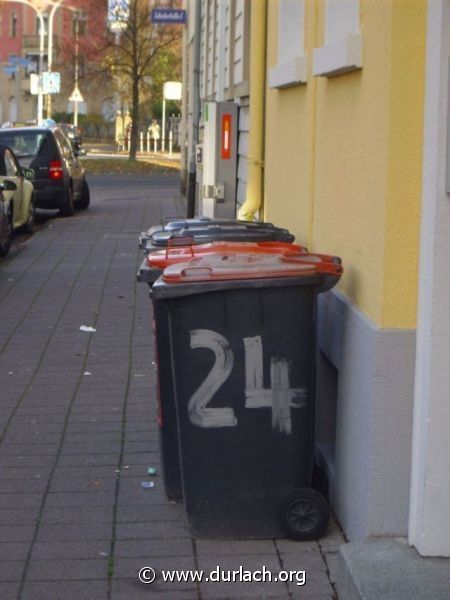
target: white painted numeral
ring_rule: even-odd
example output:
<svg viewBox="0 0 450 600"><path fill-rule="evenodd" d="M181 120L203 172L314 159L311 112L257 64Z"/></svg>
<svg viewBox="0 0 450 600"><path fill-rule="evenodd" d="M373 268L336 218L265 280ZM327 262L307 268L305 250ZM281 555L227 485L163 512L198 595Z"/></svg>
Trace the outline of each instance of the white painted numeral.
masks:
<svg viewBox="0 0 450 600"><path fill-rule="evenodd" d="M264 388L263 377L263 350L261 336L243 338L245 353L245 407L249 409L270 408L272 412L272 428L284 434L292 434L291 409L306 407L307 388L291 388L289 380L289 362L283 358L271 358L270 381L271 385L269 389ZM199 427L208 428L235 427L238 422L233 409L228 407L207 408L216 393L231 374L234 363L234 356L227 340L219 333L209 330L198 329L190 332L191 349L206 348L214 352L216 361L206 378L189 400L188 411L190 421Z"/></svg>
<svg viewBox="0 0 450 600"><path fill-rule="evenodd" d="M190 332L191 342L191 349L206 348L212 350L215 355L215 361L213 367L204 381L190 399L188 405L188 412L190 420L194 425L205 428L237 426L237 421L233 408L207 408L207 406L221 386L228 378L233 368L234 356L227 340L218 333L210 330L199 329Z"/></svg>
<svg viewBox="0 0 450 600"><path fill-rule="evenodd" d="M290 434L292 429L291 416L291 409L306 406L307 388L290 389L289 378L289 365L287 360L282 358L271 358L271 389L263 389L263 353L261 335L249 338L244 338L246 385L245 395L247 408L263 408L268 407L272 409L272 428L286 434Z"/></svg>

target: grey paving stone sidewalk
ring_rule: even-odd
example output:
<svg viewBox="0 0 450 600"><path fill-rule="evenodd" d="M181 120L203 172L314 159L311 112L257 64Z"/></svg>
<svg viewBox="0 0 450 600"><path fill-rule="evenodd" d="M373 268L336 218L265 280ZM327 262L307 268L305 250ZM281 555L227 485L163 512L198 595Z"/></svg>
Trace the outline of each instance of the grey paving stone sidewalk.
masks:
<svg viewBox="0 0 450 600"><path fill-rule="evenodd" d="M193 599L298 598L305 600L330 600L336 597L333 585L336 552L343 539L334 521L320 543L296 543L288 540L222 541L190 539L183 517L183 506L166 501L160 476L150 306L147 285L136 283L136 273L142 257L137 245L137 234L166 215L182 214L178 176L116 177L91 178L92 208L71 218L53 220L0 264L0 600L84 600L128 600L162 596L175 600ZM305 585L283 582L271 583L162 582L161 570L237 570L240 566L247 570L306 571ZM149 566L157 572L157 580L149 586L138 581L139 569ZM156 467L154 488L141 488L149 467ZM96 329L94 333L79 331L82 325Z"/></svg>

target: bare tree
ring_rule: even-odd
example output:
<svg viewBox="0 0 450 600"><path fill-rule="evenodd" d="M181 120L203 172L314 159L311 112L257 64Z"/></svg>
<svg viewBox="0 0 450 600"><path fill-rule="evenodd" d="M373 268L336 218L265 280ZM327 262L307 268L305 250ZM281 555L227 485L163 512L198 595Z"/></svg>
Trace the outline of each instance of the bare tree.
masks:
<svg viewBox="0 0 450 600"><path fill-rule="evenodd" d="M113 36L107 36L105 47L105 64L125 87L125 92L131 99L131 113L132 125L129 158L135 160L138 146L141 95L148 82L159 77L158 71L168 64L173 64L173 60L168 62L167 57L174 54L179 57L178 65L181 61L181 42L182 32L180 28L174 25L160 25L151 23L151 3L147 0L129 0L129 12L120 31Z"/></svg>
<svg viewBox="0 0 450 600"><path fill-rule="evenodd" d="M80 83L91 87L96 86L102 89L114 87L126 103L130 103L132 124L129 158L134 161L137 152L142 100L154 99L158 94L156 87L162 87L161 81L179 79L181 75L181 46L182 30L179 26L154 24L151 22L152 0L129 0L126 13L119 16L115 24L117 29L113 32L105 26L106 6L90 0L72 0L80 7L88 22L88 35L79 38L79 51L83 58L83 71L80 75ZM62 72L75 62L73 33L65 38L60 59ZM171 7L170 1L164 6Z"/></svg>

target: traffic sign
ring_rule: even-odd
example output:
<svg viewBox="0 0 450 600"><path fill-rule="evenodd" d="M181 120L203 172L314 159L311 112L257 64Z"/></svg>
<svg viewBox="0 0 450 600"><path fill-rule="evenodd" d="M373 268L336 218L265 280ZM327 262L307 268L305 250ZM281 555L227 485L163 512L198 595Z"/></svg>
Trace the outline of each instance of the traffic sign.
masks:
<svg viewBox="0 0 450 600"><path fill-rule="evenodd" d="M76 85L69 99L70 102L84 102L84 99L79 89L78 88Z"/></svg>
<svg viewBox="0 0 450 600"><path fill-rule="evenodd" d="M33 95L38 95L38 94L43 91L41 90L42 78L37 74L32 73L31 75L30 73L30 93Z"/></svg>
<svg viewBox="0 0 450 600"><path fill-rule="evenodd" d="M160 9L154 8L151 13L151 19L152 23L167 24L182 24L186 23L186 10L174 9Z"/></svg>
<svg viewBox="0 0 450 600"><path fill-rule="evenodd" d="M53 72L47 71L42 74L42 78L43 94L53 94L60 93L60 86L61 78L59 72Z"/></svg>
<svg viewBox="0 0 450 600"><path fill-rule="evenodd" d="M17 67L16 65L12 65L8 64L3 67L4 74L11 75L16 73L17 71Z"/></svg>
<svg viewBox="0 0 450 600"><path fill-rule="evenodd" d="M29 65L31 61L29 59L17 56L10 56L9 59L10 63L21 67L26 67Z"/></svg>
<svg viewBox="0 0 450 600"><path fill-rule="evenodd" d="M111 31L115 31L117 32L126 29L129 17L129 0L108 0L108 25Z"/></svg>

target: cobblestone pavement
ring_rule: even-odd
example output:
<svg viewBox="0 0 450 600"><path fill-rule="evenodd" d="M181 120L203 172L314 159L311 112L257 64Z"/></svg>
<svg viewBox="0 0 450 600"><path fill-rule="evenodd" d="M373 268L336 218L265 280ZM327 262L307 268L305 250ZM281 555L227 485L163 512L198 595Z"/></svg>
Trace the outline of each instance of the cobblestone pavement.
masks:
<svg viewBox="0 0 450 600"><path fill-rule="evenodd" d="M159 467L149 298L147 285L136 283L135 276L142 257L137 245L137 234L166 215L182 214L177 176L99 177L91 178L92 206L87 212L79 212L72 218L54 219L0 264L0 598L32 600L137 599L162 596L175 600L195 599L296 598L307 600L330 600L334 597L333 578L336 552L343 539L335 523L320 543L296 543L288 540L220 541L191 539L183 519L183 506L165 500ZM306 571L306 585L298 586L296 582L260 583L165 583L161 581L161 569L262 569L263 565L275 573L282 570ZM156 570L158 579L150 586L139 582L138 571L146 565ZM146 490L140 484L154 478L155 487ZM146 474L149 466L157 470L153 478ZM94 328L95 332L80 331L81 325Z"/></svg>

